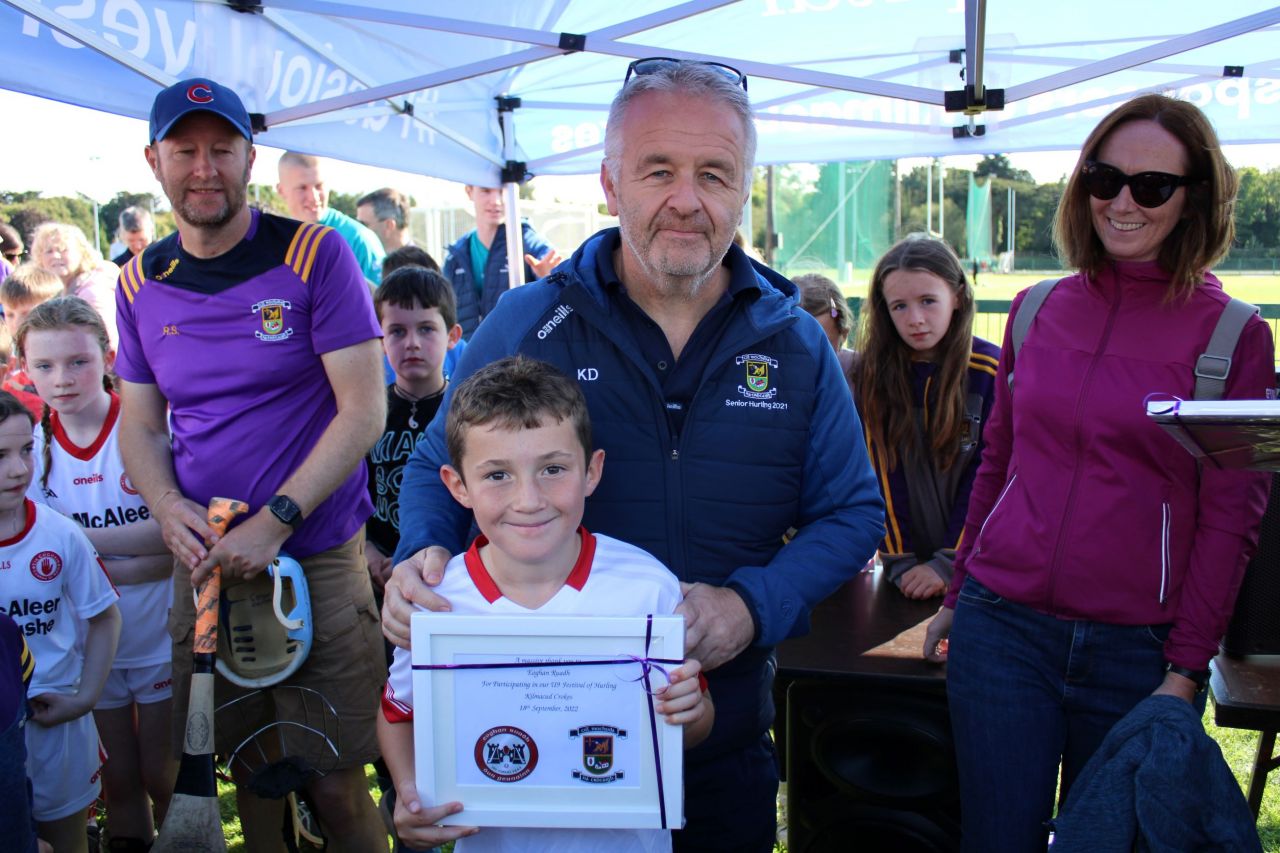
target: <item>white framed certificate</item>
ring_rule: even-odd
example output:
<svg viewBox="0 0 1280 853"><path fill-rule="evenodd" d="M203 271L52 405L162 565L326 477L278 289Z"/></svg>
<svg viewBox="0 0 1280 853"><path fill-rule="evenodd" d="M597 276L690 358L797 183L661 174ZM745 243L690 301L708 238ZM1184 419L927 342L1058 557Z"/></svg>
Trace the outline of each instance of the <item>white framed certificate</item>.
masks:
<svg viewBox="0 0 1280 853"><path fill-rule="evenodd" d="M684 621L682 616L627 617L486 615L416 612L411 620L416 778L423 803L462 802L464 811L441 821L450 825L585 828L679 828L683 826L683 729L666 723L655 709L651 693L667 683L665 674L683 662Z"/></svg>

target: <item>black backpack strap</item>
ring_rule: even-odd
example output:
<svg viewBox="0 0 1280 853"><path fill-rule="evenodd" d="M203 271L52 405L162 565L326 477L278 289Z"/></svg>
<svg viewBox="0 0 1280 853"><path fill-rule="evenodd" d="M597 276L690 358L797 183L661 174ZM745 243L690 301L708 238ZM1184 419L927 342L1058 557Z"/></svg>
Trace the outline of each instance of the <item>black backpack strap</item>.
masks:
<svg viewBox="0 0 1280 853"><path fill-rule="evenodd" d="M1244 327L1253 316L1259 313L1258 307L1232 297L1222 311L1204 352L1198 357L1195 369L1195 383L1193 400L1218 400L1223 397L1227 378L1230 372L1233 354Z"/></svg>
<svg viewBox="0 0 1280 853"><path fill-rule="evenodd" d="M1014 371L1018 354L1030 327L1042 305L1052 291L1062 279L1047 279L1039 282L1028 290L1012 320L1011 341L1013 359L1006 376L1011 391L1013 387Z"/></svg>

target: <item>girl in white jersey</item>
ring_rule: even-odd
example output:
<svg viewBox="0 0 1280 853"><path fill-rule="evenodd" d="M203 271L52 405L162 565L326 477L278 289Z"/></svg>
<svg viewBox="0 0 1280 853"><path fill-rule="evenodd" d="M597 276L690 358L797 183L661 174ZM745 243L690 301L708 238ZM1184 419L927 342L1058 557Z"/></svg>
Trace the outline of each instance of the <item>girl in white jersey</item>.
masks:
<svg viewBox="0 0 1280 853"><path fill-rule="evenodd" d="M29 495L77 522L103 559L120 594L119 607L129 629L121 637L114 665L93 714L108 757L102 773L112 851L145 850L153 837L153 821L162 822L176 770L168 738L153 735L169 730L171 709L171 644L166 630L172 560L163 543L161 528L125 474L118 447L117 430L120 404L106 375L113 355L102 319L88 303L76 297L60 297L38 305L19 329L16 344L24 366L46 406L36 440L39 474ZM140 739L138 731L154 733Z"/></svg>
<svg viewBox="0 0 1280 853"><path fill-rule="evenodd" d="M33 810L39 836L60 852L82 853L87 849L86 816L99 791L100 749L89 712L98 698L112 663L121 622L115 603L117 594L89 542L72 521L25 498L34 472L31 414L13 395L0 391L0 605L21 628L36 663L29 691L30 720L26 726L27 772L33 786Z"/></svg>

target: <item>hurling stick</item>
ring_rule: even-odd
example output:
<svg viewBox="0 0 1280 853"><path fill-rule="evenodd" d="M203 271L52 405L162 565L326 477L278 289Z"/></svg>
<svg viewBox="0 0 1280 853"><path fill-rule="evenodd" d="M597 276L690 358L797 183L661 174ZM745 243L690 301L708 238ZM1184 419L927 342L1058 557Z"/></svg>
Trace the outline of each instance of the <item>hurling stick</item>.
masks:
<svg viewBox="0 0 1280 853"><path fill-rule="evenodd" d="M182 756L172 798L159 834L152 848L153 853L170 853L174 851L197 851L201 853L225 853L226 847L218 805L214 760L214 673L221 577L220 568L216 565L199 590L196 611L192 673ZM207 523L217 536L224 535L231 521L248 510L247 503L225 498L212 498L207 511Z"/></svg>

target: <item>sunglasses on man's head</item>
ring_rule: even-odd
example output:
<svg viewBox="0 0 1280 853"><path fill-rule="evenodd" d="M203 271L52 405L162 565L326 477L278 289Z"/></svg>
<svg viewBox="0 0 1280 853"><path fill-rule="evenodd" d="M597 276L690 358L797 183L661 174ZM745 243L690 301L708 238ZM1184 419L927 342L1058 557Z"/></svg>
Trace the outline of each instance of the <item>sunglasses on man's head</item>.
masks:
<svg viewBox="0 0 1280 853"><path fill-rule="evenodd" d="M747 91L747 78L741 71L722 63L708 61L682 60L666 57L651 57L632 61L628 66L623 86L634 76L642 76L656 73L666 68L686 62L709 67L719 72Z"/></svg>
<svg viewBox="0 0 1280 853"><path fill-rule="evenodd" d="M1129 175L1110 165L1087 159L1081 173L1082 182L1088 194L1100 200L1109 201L1117 196L1123 187L1128 186L1133 200L1139 206L1150 209L1159 207L1168 201L1178 187L1196 183L1192 178L1155 171L1149 171Z"/></svg>

